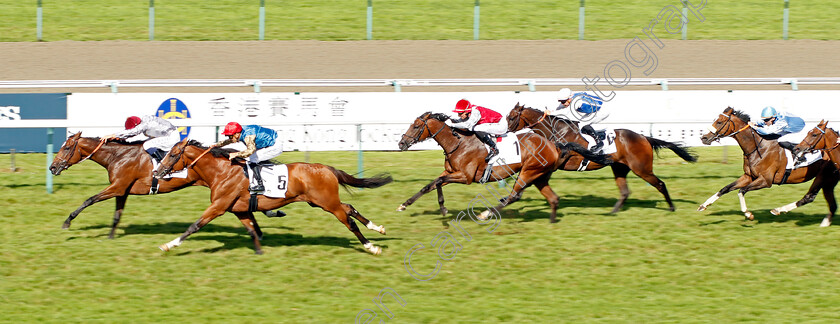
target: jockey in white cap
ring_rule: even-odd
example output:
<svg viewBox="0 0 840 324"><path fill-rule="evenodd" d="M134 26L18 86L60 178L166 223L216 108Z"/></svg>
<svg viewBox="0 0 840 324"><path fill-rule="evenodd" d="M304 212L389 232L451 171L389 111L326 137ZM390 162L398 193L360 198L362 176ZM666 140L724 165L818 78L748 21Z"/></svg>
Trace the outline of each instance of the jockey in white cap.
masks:
<svg viewBox="0 0 840 324"><path fill-rule="evenodd" d="M451 127L469 130L474 132L481 141L489 146L490 150L484 161L488 162L491 158L499 153L494 138L491 138L490 134L495 135L502 135L506 133L508 128L506 119L499 113L490 109L472 104L463 98L457 102L453 112L458 113L459 120L447 120L446 123Z"/></svg>

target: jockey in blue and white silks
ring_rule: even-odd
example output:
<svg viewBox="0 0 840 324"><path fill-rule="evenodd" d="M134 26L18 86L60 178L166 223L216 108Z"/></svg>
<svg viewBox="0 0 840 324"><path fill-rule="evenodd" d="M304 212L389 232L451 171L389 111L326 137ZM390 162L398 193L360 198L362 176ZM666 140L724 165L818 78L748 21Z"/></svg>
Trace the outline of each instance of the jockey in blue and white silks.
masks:
<svg viewBox="0 0 840 324"><path fill-rule="evenodd" d="M259 191L264 191L262 179L260 175L260 167L259 162L266 161L279 155L282 153L282 142L277 140L277 134L274 130L256 125L247 125L243 126L235 122L231 122L226 125L222 134L229 138L213 145L219 147L238 142L242 142L247 146L245 150L238 152L232 153L228 156L232 160L239 157L245 159L252 170L257 184L249 189L254 192Z"/></svg>
<svg viewBox="0 0 840 324"><path fill-rule="evenodd" d="M772 140L775 139L779 141L780 146L792 150L794 143L782 141L785 135L797 133L803 129L805 124L804 119L786 112L777 111L775 108L768 106L763 109L761 115L763 123L758 123L750 122L750 126L764 138Z"/></svg>
<svg viewBox="0 0 840 324"><path fill-rule="evenodd" d="M126 139L142 134L150 139L143 142L143 148L156 159L161 160L166 152L167 152L176 144L181 140L180 134L175 126L168 121L160 117L153 115L147 115L142 117L132 116L127 118L125 122L125 130L121 132L108 136L108 138L119 138Z"/></svg>
<svg viewBox="0 0 840 324"><path fill-rule="evenodd" d="M558 112L565 108L569 108L573 109L572 115L579 121L586 122L594 119L596 115L600 118L596 121L590 122L580 128L581 133L592 136L595 140L596 144L591 151L597 151L603 147L603 143L605 136L605 132L596 132L592 125L607 118L610 115L602 109L603 101L600 97L583 92L578 92L574 93L568 88L562 88L558 94L558 101L560 104L555 111Z"/></svg>

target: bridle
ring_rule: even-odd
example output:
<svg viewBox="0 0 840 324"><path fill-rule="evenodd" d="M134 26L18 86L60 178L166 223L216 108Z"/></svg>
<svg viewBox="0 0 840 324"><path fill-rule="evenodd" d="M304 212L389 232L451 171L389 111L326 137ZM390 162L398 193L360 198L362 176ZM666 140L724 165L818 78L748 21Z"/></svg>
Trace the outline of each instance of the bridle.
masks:
<svg viewBox="0 0 840 324"><path fill-rule="evenodd" d="M161 163L160 167L163 167L162 172L158 177L164 177L172 173L175 165L179 161L186 165L186 162L181 159L182 156L186 150L186 143L177 154L172 154L170 150L170 160L174 160L175 162L168 166ZM192 167L198 159L196 159L193 163L186 167ZM205 154L203 153L199 158ZM209 151L209 148L205 153Z"/></svg>
<svg viewBox="0 0 840 324"><path fill-rule="evenodd" d="M424 122L424 128L414 137L409 136L405 134L401 135L403 139L408 138L411 140L410 144L412 145L420 141L420 138L427 129L431 134L431 128L428 124L428 119L417 118ZM435 137L445 129L445 125L428 137L429 138L435 139ZM458 145L454 149L449 152L444 151L444 155L449 155L458 149L460 145L460 141L458 141Z"/></svg>
<svg viewBox="0 0 840 324"><path fill-rule="evenodd" d="M731 113L728 115L721 114L719 115L727 117L727 121L719 128L716 128L714 132L714 137L708 142L717 141L723 138L729 137L733 137L739 133L751 127L749 123L740 129L730 134L726 135L720 135L724 128L725 127L730 126L734 130L735 128L734 121L732 121L732 115ZM748 156L755 152L757 152L760 144L763 139L762 137L760 141L755 141L755 133L753 136L753 140L755 143L755 149L752 151L743 155ZM761 153L759 152L759 157L761 157Z"/></svg>
<svg viewBox="0 0 840 324"><path fill-rule="evenodd" d="M60 162L61 170L65 170L69 169L69 167L73 165L78 164L88 159L94 155L103 145L107 140L107 138L102 138L99 143L96 147L90 154L85 157L74 163L70 164L69 161L73 156L77 154L81 155L81 152L76 150L78 146L80 138L76 139L71 150L74 154Z"/></svg>

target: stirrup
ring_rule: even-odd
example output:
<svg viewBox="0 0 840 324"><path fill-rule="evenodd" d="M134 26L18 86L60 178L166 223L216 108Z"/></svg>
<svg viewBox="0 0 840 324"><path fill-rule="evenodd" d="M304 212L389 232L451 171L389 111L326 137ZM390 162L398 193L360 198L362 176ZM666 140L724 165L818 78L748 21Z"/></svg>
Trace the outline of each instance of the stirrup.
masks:
<svg viewBox="0 0 840 324"><path fill-rule="evenodd" d="M499 153L498 149L492 149L491 147L491 150L487 155L485 158L485 162L489 162L492 158L499 154Z"/></svg>
<svg viewBox="0 0 840 324"><path fill-rule="evenodd" d="M261 184L259 184L249 187L249 191L254 192L261 192L265 191L265 187Z"/></svg>

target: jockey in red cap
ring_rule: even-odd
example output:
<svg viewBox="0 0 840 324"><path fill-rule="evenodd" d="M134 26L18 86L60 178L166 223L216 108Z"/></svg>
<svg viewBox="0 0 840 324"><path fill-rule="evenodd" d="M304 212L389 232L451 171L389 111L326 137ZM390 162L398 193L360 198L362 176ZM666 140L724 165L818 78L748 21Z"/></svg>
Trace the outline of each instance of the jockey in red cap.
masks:
<svg viewBox="0 0 840 324"><path fill-rule="evenodd" d="M127 118L125 122L125 130L115 134L107 136L108 139L115 139L119 138L123 139L133 137L139 135L144 135L149 138L143 142L143 148L153 157L159 161L164 157L165 153L181 140L180 135L176 127L166 120L157 116L151 115L141 117L133 116Z"/></svg>
<svg viewBox="0 0 840 324"><path fill-rule="evenodd" d="M508 127L507 122L500 113L490 109L472 104L464 98L457 102L453 112L458 114L459 119L455 120L447 120L446 123L451 127L469 130L474 132L479 139L490 147L490 151L485 159L486 162L499 153L495 141L490 135L502 135L506 133Z"/></svg>
<svg viewBox="0 0 840 324"><path fill-rule="evenodd" d="M229 154L229 159L242 158L246 160L253 173L256 184L249 189L253 192L265 190L262 179L260 175L260 162L269 160L279 155L283 152L282 147L282 142L276 140L277 136L277 132L271 129L262 127L257 125L247 125L243 126L235 122L231 122L226 125L222 134L229 138L213 145L219 147L238 142L242 142L247 146L245 150Z"/></svg>

